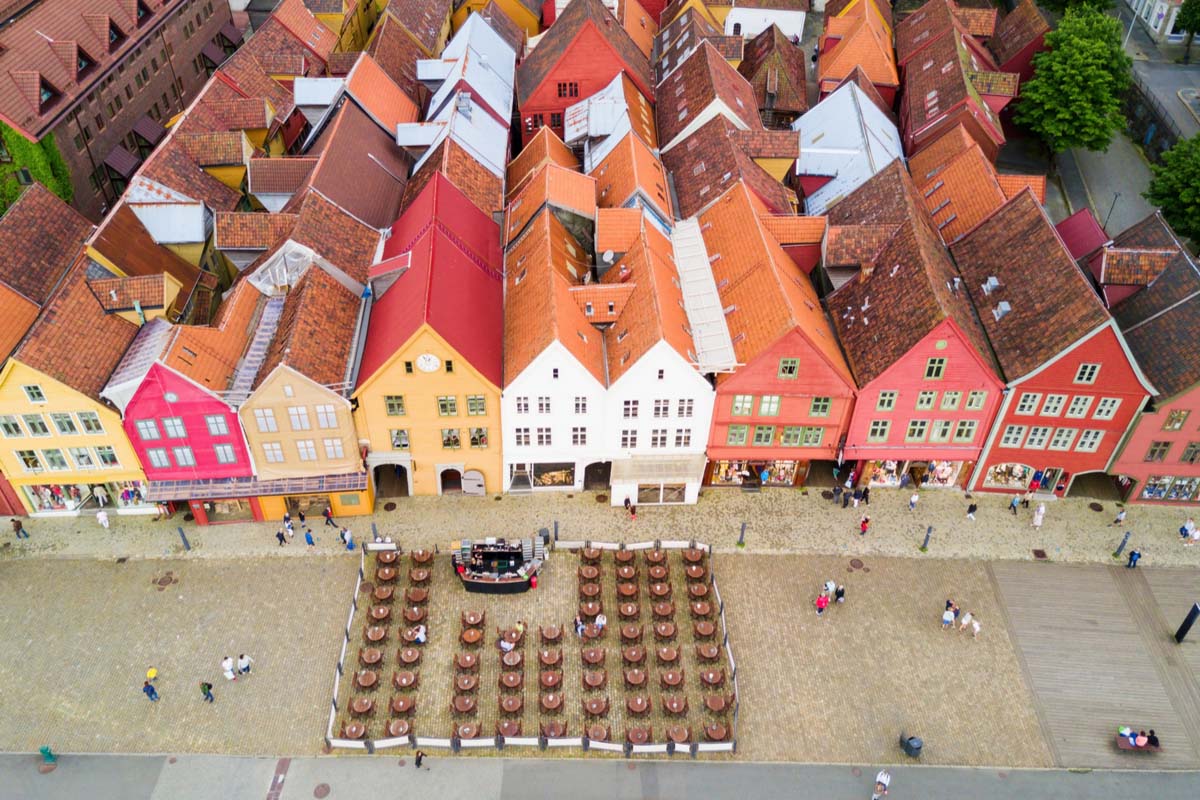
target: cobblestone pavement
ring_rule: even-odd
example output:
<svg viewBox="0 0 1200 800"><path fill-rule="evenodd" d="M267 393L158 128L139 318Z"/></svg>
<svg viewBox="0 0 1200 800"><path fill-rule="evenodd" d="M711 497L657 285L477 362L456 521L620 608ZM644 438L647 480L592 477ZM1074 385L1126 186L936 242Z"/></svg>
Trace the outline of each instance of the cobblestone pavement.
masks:
<svg viewBox="0 0 1200 800"><path fill-rule="evenodd" d="M359 559L316 558L289 562L276 559L132 561L124 564L33 559L0 563L0 750L33 752L44 743L66 752L209 752L233 754L316 752L327 721L332 674ZM221 676L220 659L245 652L255 659L252 674L229 683ZM159 702L151 703L141 692L146 669L157 667ZM199 682L213 683L216 702L202 702Z"/></svg>
<svg viewBox="0 0 1200 800"><path fill-rule="evenodd" d="M1108 563L1124 529L1133 532L1130 546L1140 548L1145 566L1200 566L1200 547L1183 547L1176 532L1190 511L1176 507L1130 506L1124 528L1108 528L1118 507L1106 500L1100 513L1089 510L1087 498L1050 501L1044 527L1033 530L1028 509L1014 517L1006 511L1007 495L975 494L980 509L974 522L965 519L967 501L958 490L924 490L916 512L906 510L909 492L874 490L870 507L842 509L821 498L820 491L768 490L756 495L733 490L707 489L696 506L640 507L636 523L593 493L478 498L454 497L401 499L395 511L344 519L359 540L370 533L371 522L406 548L444 546L454 538L492 535L525 536L557 522L563 540L634 541L694 538L712 543L719 550L733 550L743 521L747 523L746 552L916 556L928 525L934 526L928 556L947 558L1029 560L1034 548L1044 549L1052 561ZM112 516L112 530L105 532L90 517L27 520L31 539L14 540L6 522L1 522L0 560L27 556L156 558L182 555L183 547L176 528L182 525L192 547L187 558L226 558L263 555L292 557L343 553L331 528L313 527L319 540L314 553L309 553L299 537L283 548L274 539L276 524L250 523L198 527L177 517L157 523L143 517ZM858 537L858 522L864 512L872 518L870 535Z"/></svg>

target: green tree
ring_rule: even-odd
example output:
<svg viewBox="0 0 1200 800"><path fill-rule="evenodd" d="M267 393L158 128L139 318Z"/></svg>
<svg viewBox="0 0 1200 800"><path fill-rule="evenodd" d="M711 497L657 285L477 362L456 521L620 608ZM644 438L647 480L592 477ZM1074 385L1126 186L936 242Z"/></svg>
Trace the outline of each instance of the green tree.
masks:
<svg viewBox="0 0 1200 800"><path fill-rule="evenodd" d="M1190 63L1190 51L1195 34L1200 31L1200 0L1184 0L1178 12L1175 24L1181 29L1187 32L1186 48L1183 61L1184 65Z"/></svg>
<svg viewBox="0 0 1200 800"><path fill-rule="evenodd" d="M1193 242L1200 241L1200 134L1179 142L1162 155L1161 163L1151 165L1153 175L1149 188L1144 194L1145 198L1161 208L1164 217L1177 233L1190 238Z"/></svg>
<svg viewBox="0 0 1200 800"><path fill-rule="evenodd" d="M7 125L0 123L0 142L3 146L3 152L7 157L0 165L0 212L6 209L23 191L23 186L17 178L18 171L26 168L32 178L46 186L52 192L68 203L73 199L73 186L68 168L57 147L52 135L48 135L37 143L33 143Z"/></svg>
<svg viewBox="0 0 1200 800"><path fill-rule="evenodd" d="M1038 4L1043 8L1059 14L1064 14L1070 8L1090 7L1100 11L1104 11L1110 9L1113 5L1113 0L1041 0Z"/></svg>
<svg viewBox="0 0 1200 800"><path fill-rule="evenodd" d="M1045 37L1049 50L1037 54L1034 59L1034 77L1022 86L1014 119L1038 135L1051 151L1059 152L1076 146L1091 150L1106 150L1114 133L1125 126L1121 97L1131 83L1131 60L1122 49L1120 21L1089 7L1069 8L1057 27Z"/></svg>

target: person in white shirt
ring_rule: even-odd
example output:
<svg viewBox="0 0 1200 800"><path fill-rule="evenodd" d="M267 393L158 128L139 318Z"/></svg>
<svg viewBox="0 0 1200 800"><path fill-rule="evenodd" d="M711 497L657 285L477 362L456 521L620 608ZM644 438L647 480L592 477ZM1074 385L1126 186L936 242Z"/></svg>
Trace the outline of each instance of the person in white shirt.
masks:
<svg viewBox="0 0 1200 800"><path fill-rule="evenodd" d="M602 630L606 627L607 623L607 617L602 613L595 618L595 623L600 630Z"/></svg>
<svg viewBox="0 0 1200 800"><path fill-rule="evenodd" d="M415 630L415 641L419 644L426 644L427 636L426 628L423 624L419 624Z"/></svg>
<svg viewBox="0 0 1200 800"><path fill-rule="evenodd" d="M249 674L251 671L251 666L253 662L252 658L244 654L240 654L237 660L237 670L238 674Z"/></svg>
<svg viewBox="0 0 1200 800"><path fill-rule="evenodd" d="M225 656L221 662L221 667L226 680L236 681L237 677L234 671L235 667L233 657Z"/></svg>
<svg viewBox="0 0 1200 800"><path fill-rule="evenodd" d="M499 647L502 652L506 653L510 652L515 648L514 644L505 638L502 637L499 641Z"/></svg>
<svg viewBox="0 0 1200 800"><path fill-rule="evenodd" d="M875 788L872 796L872 800L879 800L887 794L891 778L890 774L885 768L876 775L875 782Z"/></svg>

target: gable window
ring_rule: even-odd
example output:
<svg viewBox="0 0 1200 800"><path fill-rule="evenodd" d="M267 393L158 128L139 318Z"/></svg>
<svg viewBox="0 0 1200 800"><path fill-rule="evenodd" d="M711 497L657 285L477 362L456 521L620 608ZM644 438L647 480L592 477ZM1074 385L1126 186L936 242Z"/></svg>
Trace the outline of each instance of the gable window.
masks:
<svg viewBox="0 0 1200 800"><path fill-rule="evenodd" d="M390 429L390 440L392 449L397 450L409 450L409 433L407 429Z"/></svg>
<svg viewBox="0 0 1200 800"><path fill-rule="evenodd" d="M77 429L71 416L69 413L51 413L50 417L58 433L65 435L73 435L77 433Z"/></svg>
<svg viewBox="0 0 1200 800"><path fill-rule="evenodd" d="M143 441L151 441L161 438L157 423L153 420L137 420L135 424L139 437Z"/></svg>
<svg viewBox="0 0 1200 800"><path fill-rule="evenodd" d="M1093 400L1092 396L1077 396L1072 399L1066 413L1066 417L1071 418L1085 418Z"/></svg>
<svg viewBox="0 0 1200 800"><path fill-rule="evenodd" d="M337 417L335 407L331 404L316 405L317 422L320 429L332 429L337 427Z"/></svg>
<svg viewBox="0 0 1200 800"><path fill-rule="evenodd" d="M412 360L406 360L404 363L404 373L410 375L414 373L413 364Z"/></svg>
<svg viewBox="0 0 1200 800"><path fill-rule="evenodd" d="M767 395L760 398L759 411L759 416L777 416L780 411L781 398L778 396Z"/></svg>
<svg viewBox="0 0 1200 800"><path fill-rule="evenodd" d="M386 413L389 416L402 416L406 414L404 396L400 395L388 395L384 397Z"/></svg>
<svg viewBox="0 0 1200 800"><path fill-rule="evenodd" d="M229 434L226 418L222 415L206 415L205 419L208 432L211 436L225 436ZM232 463L230 462L221 462L224 463Z"/></svg>
<svg viewBox="0 0 1200 800"><path fill-rule="evenodd" d="M237 461L235 452L233 446L229 444L218 444L214 446L214 450L217 462L221 464L233 464Z"/></svg>
<svg viewBox="0 0 1200 800"><path fill-rule="evenodd" d="M469 416L481 416L486 415L486 403L485 396L481 395L468 395L466 399L467 401L467 412Z"/></svg>
<svg viewBox="0 0 1200 800"><path fill-rule="evenodd" d="M1182 429L1190 413L1188 410L1181 410L1173 409L1168 412L1161 430L1168 431L1178 431Z"/></svg>
<svg viewBox="0 0 1200 800"><path fill-rule="evenodd" d="M77 417L81 426L86 434L103 434L104 430L103 426L97 414L94 412L86 411L88 412L78 412Z"/></svg>
<svg viewBox="0 0 1200 800"><path fill-rule="evenodd" d="M190 446L172 447L172 451L176 464L181 467L195 466L196 463L193 452Z"/></svg>
<svg viewBox="0 0 1200 800"><path fill-rule="evenodd" d="M1143 461L1150 462L1160 462L1164 461L1171 447L1172 443L1168 441L1153 441L1150 446Z"/></svg>
<svg viewBox="0 0 1200 800"><path fill-rule="evenodd" d="M653 413L654 418L665 418L669 416L669 400L665 399L654 400Z"/></svg>
<svg viewBox="0 0 1200 800"><path fill-rule="evenodd" d="M978 423L976 420L962 420L957 423L954 434L954 442L971 442L974 438Z"/></svg>
<svg viewBox="0 0 1200 800"><path fill-rule="evenodd" d="M577 98L579 95L579 84L576 82L557 82L557 96L560 98Z"/></svg>
<svg viewBox="0 0 1200 800"><path fill-rule="evenodd" d="M152 448L147 450L147 455L149 459L151 466L157 468L169 468L171 465L168 457L167 452L164 448Z"/></svg>
<svg viewBox="0 0 1200 800"><path fill-rule="evenodd" d="M744 425L730 425L727 434L727 445L746 445L748 434L748 426Z"/></svg>
<svg viewBox="0 0 1200 800"><path fill-rule="evenodd" d="M29 401L33 403L46 403L46 398L40 385L26 385L21 387Z"/></svg>
<svg viewBox="0 0 1200 800"><path fill-rule="evenodd" d="M1066 402L1067 395L1059 394L1048 394L1046 397L1040 413L1045 416L1058 416Z"/></svg>
<svg viewBox="0 0 1200 800"><path fill-rule="evenodd" d="M145 21L149 19L151 12L141 0L138 0L136 7L136 23L138 27L141 27Z"/></svg>
<svg viewBox="0 0 1200 800"><path fill-rule="evenodd" d="M1120 398L1111 398L1107 397L1100 399L1093 415L1093 419L1104 420L1108 420L1113 419L1121 402Z"/></svg>
<svg viewBox="0 0 1200 800"><path fill-rule="evenodd" d="M1033 414L1036 409L1041 398L1040 393L1024 393L1020 396L1015 414L1026 415Z"/></svg>
<svg viewBox="0 0 1200 800"><path fill-rule="evenodd" d="M515 402L516 404L516 413L524 414L529 412L529 398L527 397L517 397Z"/></svg>
<svg viewBox="0 0 1200 800"><path fill-rule="evenodd" d="M881 391L878 396L876 406L876 410L881 411L890 411L894 409L897 397L897 391Z"/></svg>
<svg viewBox="0 0 1200 800"><path fill-rule="evenodd" d="M298 431L309 430L311 427L307 411L307 407L301 406L288 407L288 411L290 426L293 431Z"/></svg>
<svg viewBox="0 0 1200 800"><path fill-rule="evenodd" d="M1029 434L1025 444L1025 448L1036 449L1043 449L1047 445L1052 428L1048 426L1033 426L1029 428Z"/></svg>
<svg viewBox="0 0 1200 800"><path fill-rule="evenodd" d="M925 380L938 380L943 378L946 364L946 358L942 357L935 357L927 360L924 376Z"/></svg>
<svg viewBox="0 0 1200 800"><path fill-rule="evenodd" d="M296 445L299 458L302 461L313 461L317 460L317 455L314 440L297 440Z"/></svg>
<svg viewBox="0 0 1200 800"><path fill-rule="evenodd" d="M169 417L161 419L165 433L168 438L187 438L186 428L181 417Z"/></svg>
<svg viewBox="0 0 1200 800"><path fill-rule="evenodd" d="M693 416L693 407L694 401L691 399L679 399L677 407L677 416L682 417L689 418Z"/></svg>
<svg viewBox="0 0 1200 800"><path fill-rule="evenodd" d="M444 363L445 369L445 374L452 374L454 371L454 362L448 358Z"/></svg>
<svg viewBox="0 0 1200 800"><path fill-rule="evenodd" d="M1058 428L1051 439L1049 446L1049 450L1069 450L1078 430L1072 428Z"/></svg>
<svg viewBox="0 0 1200 800"><path fill-rule="evenodd" d="M768 446L772 444L774 439L775 426L765 426L759 425L754 427L753 446Z"/></svg>
<svg viewBox="0 0 1200 800"><path fill-rule="evenodd" d="M1103 431L1094 429L1086 429L1081 432L1078 442L1076 446L1076 450L1082 452L1096 452L1103 437Z"/></svg>
<svg viewBox="0 0 1200 800"><path fill-rule="evenodd" d="M324 448L327 459L342 459L344 456L344 449L342 440L339 438L325 438L323 441Z"/></svg>
<svg viewBox="0 0 1200 800"><path fill-rule="evenodd" d="M1019 447L1024 437L1026 431L1026 427L1021 425L1010 425L1006 427L1001 439L1000 445L1006 447Z"/></svg>
<svg viewBox="0 0 1200 800"><path fill-rule="evenodd" d="M666 446L667 442L667 429L653 429L651 436L651 448L661 448Z"/></svg>
<svg viewBox="0 0 1200 800"><path fill-rule="evenodd" d="M814 397L811 402L809 415L813 417L825 417L829 415L831 408L831 397Z"/></svg>
<svg viewBox="0 0 1200 800"><path fill-rule="evenodd" d="M540 414L546 414L551 413L551 398L548 396L538 396L538 408Z"/></svg>
<svg viewBox="0 0 1200 800"><path fill-rule="evenodd" d="M928 428L928 420L910 420L906 433L905 441L910 442L916 442L925 440Z"/></svg>
<svg viewBox="0 0 1200 800"><path fill-rule="evenodd" d="M439 416L457 416L457 401L455 396L439 396L437 399L437 407Z"/></svg>
<svg viewBox="0 0 1200 800"><path fill-rule="evenodd" d="M14 438L23 437L24 433L18 422L16 417L12 415L4 415L0 417L0 430L6 438Z"/></svg>
<svg viewBox="0 0 1200 800"><path fill-rule="evenodd" d="M108 39L110 52L116 50L125 39L125 35L114 23L110 21Z"/></svg>
<svg viewBox="0 0 1200 800"><path fill-rule="evenodd" d="M879 442L886 441L888 437L890 429L890 420L872 420L868 431L867 440L873 442Z"/></svg>
<svg viewBox="0 0 1200 800"><path fill-rule="evenodd" d="M272 409L254 409L254 415L259 433L268 433L277 432L277 425Z"/></svg>
<svg viewBox="0 0 1200 800"><path fill-rule="evenodd" d="M76 49L77 58L76 73L77 77L81 77L90 69L95 66L95 62L81 47Z"/></svg>
<svg viewBox="0 0 1200 800"><path fill-rule="evenodd" d="M966 405L966 410L977 411L983 409L986 403L987 392L982 390L976 390L968 393Z"/></svg>
<svg viewBox="0 0 1200 800"><path fill-rule="evenodd" d="M1080 364L1074 379L1074 383L1092 384L1096 380L1100 366L1099 364L1085 364Z"/></svg>
<svg viewBox="0 0 1200 800"><path fill-rule="evenodd" d="M574 399L574 409L576 414L587 414L587 398L584 396L576 396Z"/></svg>
<svg viewBox="0 0 1200 800"><path fill-rule="evenodd" d="M731 413L735 416L748 416L752 414L753 406L753 396L749 395L734 395L732 403L732 408Z"/></svg>
<svg viewBox="0 0 1200 800"><path fill-rule="evenodd" d="M777 378L788 380L796 379L798 375L798 358L781 358L779 364Z"/></svg>
<svg viewBox="0 0 1200 800"><path fill-rule="evenodd" d="M935 391L921 391L918 395L916 405L916 410L928 410L934 407L938 393Z"/></svg>

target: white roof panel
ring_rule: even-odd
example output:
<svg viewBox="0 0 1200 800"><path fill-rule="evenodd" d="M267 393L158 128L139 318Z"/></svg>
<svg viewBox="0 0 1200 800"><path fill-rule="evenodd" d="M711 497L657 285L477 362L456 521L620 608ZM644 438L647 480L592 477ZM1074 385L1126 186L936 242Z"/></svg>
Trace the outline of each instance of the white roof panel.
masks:
<svg viewBox="0 0 1200 800"><path fill-rule="evenodd" d="M161 317L155 317L146 322L138 332L130 346L114 371L108 383L100 392L101 397L113 403L122 414L151 367L158 359L174 331L174 327Z"/></svg>
<svg viewBox="0 0 1200 800"><path fill-rule="evenodd" d="M698 220L694 217L676 223L671 235L671 240L685 308L691 330L698 361L697 367L700 372L730 372L738 365Z"/></svg>
<svg viewBox="0 0 1200 800"><path fill-rule="evenodd" d="M344 86L344 80L340 78L333 78L323 77L319 78L303 77L296 77L293 84L294 101L297 106L317 106L324 107L329 105L335 101Z"/></svg>

